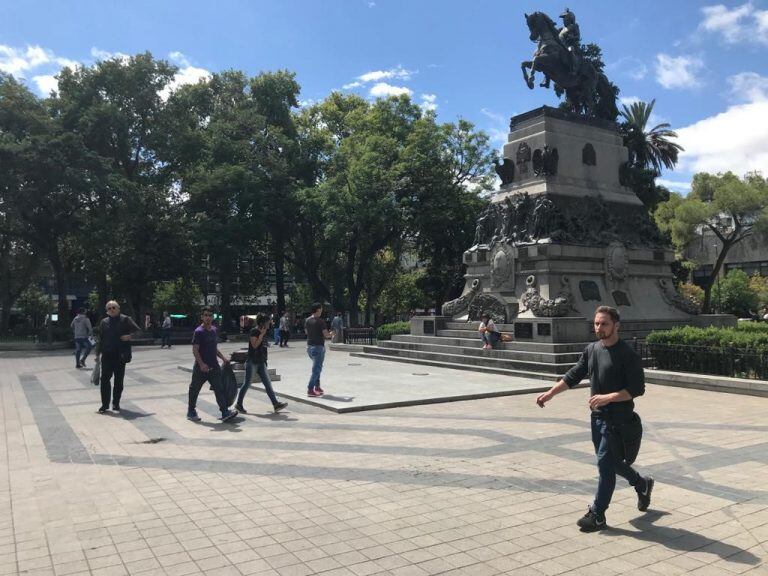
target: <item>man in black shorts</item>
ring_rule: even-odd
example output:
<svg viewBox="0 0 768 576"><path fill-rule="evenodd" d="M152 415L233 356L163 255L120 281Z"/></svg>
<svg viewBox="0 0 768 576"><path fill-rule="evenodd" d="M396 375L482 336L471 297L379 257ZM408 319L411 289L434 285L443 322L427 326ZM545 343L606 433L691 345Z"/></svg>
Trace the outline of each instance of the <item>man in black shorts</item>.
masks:
<svg viewBox="0 0 768 576"><path fill-rule="evenodd" d="M557 394L577 385L585 376L589 375L591 386L589 405L591 412L592 439L597 457L599 476L598 486L594 501L584 516L576 523L583 531L592 532L606 527L605 511L609 506L616 482L616 473L625 478L636 490L638 497L637 510L644 511L648 509L654 484L653 478L649 476L643 477L630 466L636 456L625 453L626 441L620 435L623 430L629 430L635 421L639 428L639 418L635 415L633 398L643 395L645 390L644 375L641 360L632 348L618 336L619 314L616 309L608 306L599 306L595 312L594 329L599 341L589 344L574 367L548 391L538 396L536 402L541 408Z"/></svg>

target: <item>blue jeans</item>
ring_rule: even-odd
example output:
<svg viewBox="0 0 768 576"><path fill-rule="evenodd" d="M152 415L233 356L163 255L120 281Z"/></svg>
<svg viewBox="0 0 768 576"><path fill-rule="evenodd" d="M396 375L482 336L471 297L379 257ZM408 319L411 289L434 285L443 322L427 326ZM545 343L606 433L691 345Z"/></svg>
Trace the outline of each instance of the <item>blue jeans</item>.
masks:
<svg viewBox="0 0 768 576"><path fill-rule="evenodd" d="M311 391L315 388L320 386L320 377L322 370L326 350L324 345L311 345L307 347L308 356L312 359L312 370L308 385L308 390Z"/></svg>
<svg viewBox="0 0 768 576"><path fill-rule="evenodd" d="M272 384L269 377L267 363L255 363L256 371L260 378L267 394L274 407L278 405L278 401L273 390ZM242 406L245 395L251 384L254 364L249 358L245 365L245 375L244 382L239 391L237 402L237 406Z"/></svg>
<svg viewBox="0 0 768 576"><path fill-rule="evenodd" d="M611 442L616 441L610 423L599 415L592 413L591 424L592 439L597 457L597 463L599 474L598 487L592 508L595 513L602 515L609 506L615 487L617 474L624 478L639 491L645 489L645 480L632 467L624 462L623 458L616 457L611 449Z"/></svg>
<svg viewBox="0 0 768 576"><path fill-rule="evenodd" d="M481 338L483 342L492 346L498 342L500 338L500 334L497 332L486 332L481 333Z"/></svg>
<svg viewBox="0 0 768 576"><path fill-rule="evenodd" d="M75 345L75 349L76 363L79 364L85 361L92 348L88 337L83 338L75 338L74 341ZM82 354L83 350L86 351Z"/></svg>

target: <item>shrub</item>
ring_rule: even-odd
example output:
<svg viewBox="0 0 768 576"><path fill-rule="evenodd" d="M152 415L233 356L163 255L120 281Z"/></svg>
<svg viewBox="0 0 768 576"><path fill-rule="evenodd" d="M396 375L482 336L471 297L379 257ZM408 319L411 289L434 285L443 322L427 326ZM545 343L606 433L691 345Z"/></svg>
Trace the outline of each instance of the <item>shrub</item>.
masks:
<svg viewBox="0 0 768 576"><path fill-rule="evenodd" d="M749 350L768 351L768 323L743 323L735 328L719 328L715 327L701 328L689 326L674 328L670 330L652 332L646 339L647 344L661 344L695 346L701 346L719 348L725 347Z"/></svg>
<svg viewBox="0 0 768 576"><path fill-rule="evenodd" d="M679 286L678 290L681 295L688 300L694 303L700 310L704 299L704 290L700 287L692 283L684 283Z"/></svg>
<svg viewBox="0 0 768 576"><path fill-rule="evenodd" d="M736 269L730 271L725 278L720 279L716 281L713 287L711 300L721 313L733 314L739 317L749 317L749 309L753 310L757 308L758 304L758 296L750 287L750 279L743 270Z"/></svg>
<svg viewBox="0 0 768 576"><path fill-rule="evenodd" d="M396 322L382 325L378 327L376 335L378 340L391 340L392 336L398 334L410 334L410 322L406 321L401 322Z"/></svg>

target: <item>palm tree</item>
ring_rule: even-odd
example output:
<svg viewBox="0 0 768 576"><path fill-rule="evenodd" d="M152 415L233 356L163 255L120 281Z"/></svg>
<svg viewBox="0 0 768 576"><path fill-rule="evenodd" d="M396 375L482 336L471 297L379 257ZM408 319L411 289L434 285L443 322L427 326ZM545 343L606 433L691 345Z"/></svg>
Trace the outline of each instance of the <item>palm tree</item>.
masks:
<svg viewBox="0 0 768 576"><path fill-rule="evenodd" d="M662 167L672 169L678 161L678 153L684 149L678 144L669 140L677 137L676 132L670 129L670 123L661 123L646 131L647 126L655 103L655 99L649 103L641 102L630 103L629 107L625 104L620 114L625 120L622 129L624 136L624 143L629 150L629 164L641 168L652 169L660 175Z"/></svg>

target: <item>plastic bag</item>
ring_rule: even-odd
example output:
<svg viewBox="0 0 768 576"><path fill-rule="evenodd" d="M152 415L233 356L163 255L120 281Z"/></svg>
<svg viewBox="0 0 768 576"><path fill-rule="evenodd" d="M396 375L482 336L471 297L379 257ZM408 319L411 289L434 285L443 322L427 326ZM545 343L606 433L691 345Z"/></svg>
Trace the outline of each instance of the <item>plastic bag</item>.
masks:
<svg viewBox="0 0 768 576"><path fill-rule="evenodd" d="M100 383L101 361L101 357L97 357L93 370L91 377L91 382L94 386L98 386Z"/></svg>

